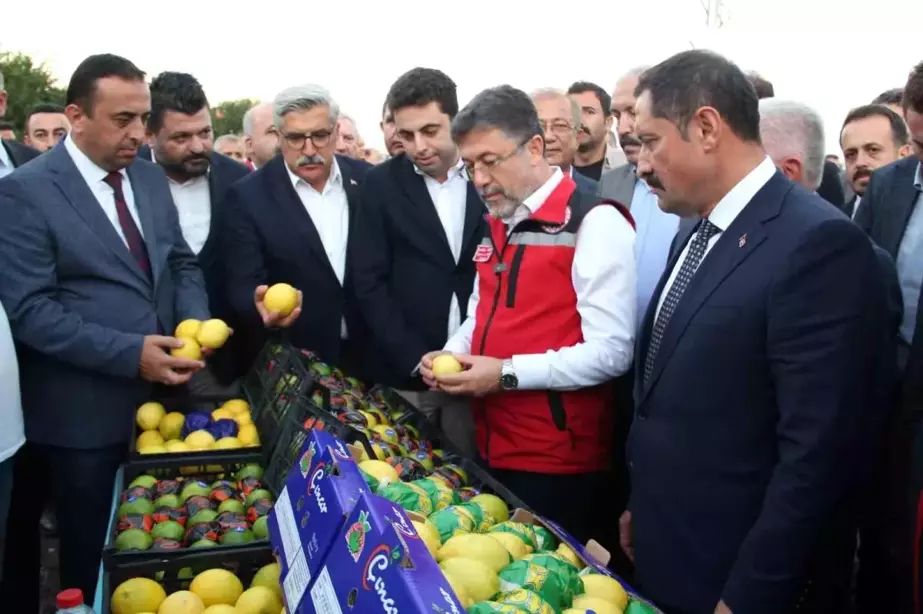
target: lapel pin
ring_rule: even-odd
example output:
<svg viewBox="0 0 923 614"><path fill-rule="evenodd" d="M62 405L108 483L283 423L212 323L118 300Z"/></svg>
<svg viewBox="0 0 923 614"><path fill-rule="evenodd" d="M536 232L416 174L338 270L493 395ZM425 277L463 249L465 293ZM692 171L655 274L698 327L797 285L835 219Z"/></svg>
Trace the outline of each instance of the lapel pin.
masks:
<svg viewBox="0 0 923 614"><path fill-rule="evenodd" d="M354 185L358 185L355 179L350 179L350 184L356 186Z"/></svg>
<svg viewBox="0 0 923 614"><path fill-rule="evenodd" d="M739 248L743 248L746 244L747 240L747 235L745 232L739 239L738 244Z"/></svg>

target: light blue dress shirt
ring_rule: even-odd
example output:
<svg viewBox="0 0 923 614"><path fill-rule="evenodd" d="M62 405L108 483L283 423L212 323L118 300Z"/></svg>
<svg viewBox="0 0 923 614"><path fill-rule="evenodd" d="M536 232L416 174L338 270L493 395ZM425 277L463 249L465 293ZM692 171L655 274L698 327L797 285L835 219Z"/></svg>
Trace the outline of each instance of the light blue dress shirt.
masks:
<svg viewBox="0 0 923 614"><path fill-rule="evenodd" d="M912 212L899 247L896 264L903 298L904 313L900 328L900 337L909 346L913 340L914 332L921 289L923 282L923 169L923 165L918 163L914 183L918 193Z"/></svg>
<svg viewBox="0 0 923 614"><path fill-rule="evenodd" d="M0 143L0 179L13 172L14 166L12 161L8 153L2 143Z"/></svg>
<svg viewBox="0 0 923 614"><path fill-rule="evenodd" d="M637 326L641 325L649 303L667 263L670 246L677 232L680 220L678 216L664 212L659 208L657 196L640 177L635 184L631 204L631 214L636 223L635 253L637 272Z"/></svg>

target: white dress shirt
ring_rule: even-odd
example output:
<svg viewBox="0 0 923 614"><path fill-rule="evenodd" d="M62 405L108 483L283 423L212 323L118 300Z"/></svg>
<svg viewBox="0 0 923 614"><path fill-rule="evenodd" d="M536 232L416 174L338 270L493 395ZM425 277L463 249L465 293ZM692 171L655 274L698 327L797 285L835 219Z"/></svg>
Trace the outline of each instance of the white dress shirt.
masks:
<svg viewBox="0 0 923 614"><path fill-rule="evenodd" d="M611 206L598 206L588 213L579 227L571 273L584 341L572 346L537 354L519 354L512 357L513 368L517 376L520 389L572 390L599 384L625 372L631 367L636 326L636 273L634 251L634 230L621 213ZM509 229L538 211L563 178L561 168L556 168L551 178L521 204L507 222ZM446 344L445 350L458 353L470 353L479 296L477 277L468 308L469 315L459 330Z"/></svg>
<svg viewBox="0 0 923 614"><path fill-rule="evenodd" d="M69 136L64 139L65 148L72 159L77 169L94 195L122 241L128 246L119 220L114 198L114 191L104 180L109 173L97 165L84 153L79 149ZM135 203L130 180L125 168L118 171L122 176L122 191L128 209L139 231L143 237L143 230Z"/></svg>
<svg viewBox="0 0 923 614"><path fill-rule="evenodd" d="M0 426L0 462L9 458L21 447L25 440L22 413L16 352L6 314L0 303Z"/></svg>
<svg viewBox="0 0 923 614"><path fill-rule="evenodd" d="M716 205L707 218L719 231L710 237L699 267L704 263L710 250L753 198L773 176L777 170L771 159L767 156L764 160L739 181ZM689 239L675 264L659 298L657 310L654 316L654 323L664 301L680 270L693 241Z"/></svg>
<svg viewBox="0 0 923 614"><path fill-rule="evenodd" d="M207 174L182 182L178 182L168 177L169 186L175 204L182 233L187 243L195 254L199 254L208 238L211 219L211 203L210 190Z"/></svg>
<svg viewBox="0 0 923 614"><path fill-rule="evenodd" d="M414 166L414 170L423 177L426 186L446 235L450 249L457 265L459 259L463 237L468 183L462 171L463 163L460 158L455 165L448 170L447 178L444 182L440 182ZM451 337L459 328L461 324L460 307L457 295L453 291L451 299L448 321L447 339Z"/></svg>
<svg viewBox="0 0 923 614"><path fill-rule="evenodd" d="M855 202L851 216L851 219L855 220L858 211L862 200L862 196L857 194Z"/></svg>
<svg viewBox="0 0 923 614"><path fill-rule="evenodd" d="M334 158L328 178L321 193L298 176L286 165L286 169L296 192L310 217L319 235L327 257L341 285L344 283L348 237L349 213L347 197L338 163ZM341 337L347 338L345 318L341 325Z"/></svg>
<svg viewBox="0 0 923 614"><path fill-rule="evenodd" d="M11 173L15 170L12 160L5 147L1 142L0 144L0 178L1 178Z"/></svg>

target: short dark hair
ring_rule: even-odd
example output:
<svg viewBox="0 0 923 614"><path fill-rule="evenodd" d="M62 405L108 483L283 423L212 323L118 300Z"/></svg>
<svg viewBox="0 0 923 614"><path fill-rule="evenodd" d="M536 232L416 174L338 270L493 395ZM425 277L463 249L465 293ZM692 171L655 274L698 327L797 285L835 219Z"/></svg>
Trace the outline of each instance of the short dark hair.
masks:
<svg viewBox="0 0 923 614"><path fill-rule="evenodd" d="M415 106L423 106L435 101L442 112L448 115L451 120L457 115L459 108L455 82L439 69L416 67L400 76L390 88L384 106L390 109L392 113L399 109Z"/></svg>
<svg viewBox="0 0 923 614"><path fill-rule="evenodd" d="M87 57L77 67L71 77L66 94L66 105L76 104L82 107L87 114L91 114L98 80L108 77L116 77L130 81L143 81L146 74L130 61L120 56L109 54L100 54Z"/></svg>
<svg viewBox="0 0 923 614"><path fill-rule="evenodd" d="M894 88L884 91L872 100L871 104L884 105L888 104L901 105L903 97L903 88L897 87L899 88Z"/></svg>
<svg viewBox="0 0 923 614"><path fill-rule="evenodd" d="M65 110L63 106L52 103L40 103L33 106L28 112L24 122L23 128L24 132L28 132L28 128L30 120L33 115L45 113L64 114Z"/></svg>
<svg viewBox="0 0 923 614"><path fill-rule="evenodd" d="M906 124L902 118L891 109L881 104L868 104L852 109L847 115L842 125L841 132L849 124L855 121L872 117L878 116L886 118L890 124L892 137L894 144L898 147L905 145L909 142L909 133Z"/></svg>
<svg viewBox="0 0 923 614"><path fill-rule="evenodd" d="M537 135L543 135L534 103L526 93L509 85L502 85L484 90L477 95L457 114L452 124L452 137L457 142L473 131L480 129L498 129L514 140L523 143Z"/></svg>
<svg viewBox="0 0 923 614"><path fill-rule="evenodd" d="M160 73L151 81L151 111L147 126L150 131L156 133L161 129L166 111L173 111L189 115L197 113L208 106L208 101L201 85L191 74L170 71Z"/></svg>
<svg viewBox="0 0 923 614"><path fill-rule="evenodd" d="M923 113L923 62L919 62L911 72L903 91L902 105L905 112L910 109L918 113Z"/></svg>
<svg viewBox="0 0 923 614"><path fill-rule="evenodd" d="M646 92L650 93L653 116L671 120L685 137L690 118L700 107L709 106L715 109L738 137L747 141L760 143L760 125L759 105L756 93L744 74L734 63L711 51L699 50L689 50L675 55L642 73L635 91L636 98Z"/></svg>
<svg viewBox="0 0 923 614"><path fill-rule="evenodd" d="M747 74L747 78L756 93L758 99L772 98L775 96L773 83L754 71L752 71Z"/></svg>
<svg viewBox="0 0 923 614"><path fill-rule="evenodd" d="M604 116L607 117L611 115L611 96L600 86L594 83L586 81L579 81L572 84L567 91L567 95L575 94L579 94L587 92L592 92L597 98L600 104Z"/></svg>

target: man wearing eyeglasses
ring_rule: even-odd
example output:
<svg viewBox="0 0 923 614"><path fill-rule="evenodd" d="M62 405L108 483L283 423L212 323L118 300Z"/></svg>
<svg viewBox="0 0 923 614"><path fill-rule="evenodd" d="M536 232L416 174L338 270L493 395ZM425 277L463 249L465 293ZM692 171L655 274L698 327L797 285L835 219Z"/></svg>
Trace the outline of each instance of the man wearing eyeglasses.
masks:
<svg viewBox="0 0 923 614"><path fill-rule="evenodd" d="M507 85L480 92L456 117L451 128L467 173L485 202L490 215L489 231L475 252L477 280L465 323L440 351L427 353L420 362L424 382L447 393L473 397L478 452L496 476L536 511L567 527L581 540L604 532L606 514L600 513L600 499L616 492L609 473L616 409L612 380L631 367L635 329L635 275L632 220L626 210L576 190L575 182L545 160L545 142L534 105L526 94ZM434 357L444 352L453 352L465 370L435 378L432 369Z"/></svg>
<svg viewBox="0 0 923 614"><path fill-rule="evenodd" d="M252 357L264 342L267 329L287 328L292 344L316 352L321 359L356 373L359 366L359 348L350 340L359 334L361 324L350 294L347 255L351 238L350 228L358 201L359 186L370 166L365 162L335 155L339 108L326 90L316 85L290 87L275 97L272 110L281 154L229 188L223 208L225 231L221 233L223 257L226 264L228 302L239 322L244 322L247 352ZM298 306L288 315L267 311L262 302L269 284L287 283L299 290ZM302 318L302 293L310 298Z"/></svg>
<svg viewBox="0 0 923 614"><path fill-rule="evenodd" d="M533 92L531 97L538 115L539 124L542 129L545 143L545 158L550 165L560 167L563 173L573 179L578 189L593 194L597 189L597 182L578 172L574 172L573 166L578 146L577 134L580 128L581 111L579 105L562 92L552 88L545 88Z"/></svg>

